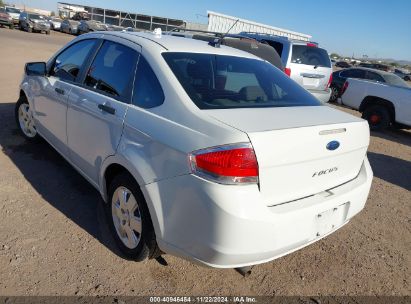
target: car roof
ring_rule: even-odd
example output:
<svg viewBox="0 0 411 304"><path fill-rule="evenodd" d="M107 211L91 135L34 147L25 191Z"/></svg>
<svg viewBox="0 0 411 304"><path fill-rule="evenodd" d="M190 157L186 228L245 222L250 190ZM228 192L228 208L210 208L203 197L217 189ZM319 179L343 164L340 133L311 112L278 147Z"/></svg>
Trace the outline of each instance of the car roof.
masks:
<svg viewBox="0 0 411 304"><path fill-rule="evenodd" d="M341 72L346 70L350 70L357 69L367 71L373 72L381 75L389 75L393 74L391 73L376 69L361 67L350 67L352 68L343 69L345 70L335 71L337 72Z"/></svg>
<svg viewBox="0 0 411 304"><path fill-rule="evenodd" d="M137 43L146 48L158 47L164 50L172 52L204 53L209 54L243 57L248 58L262 60L258 57L250 53L233 48L223 45L219 47L211 46L208 42L192 39L188 39L183 37L179 37L168 35L156 35L151 32L131 32L125 31L123 32L103 32L101 34L122 37Z"/></svg>

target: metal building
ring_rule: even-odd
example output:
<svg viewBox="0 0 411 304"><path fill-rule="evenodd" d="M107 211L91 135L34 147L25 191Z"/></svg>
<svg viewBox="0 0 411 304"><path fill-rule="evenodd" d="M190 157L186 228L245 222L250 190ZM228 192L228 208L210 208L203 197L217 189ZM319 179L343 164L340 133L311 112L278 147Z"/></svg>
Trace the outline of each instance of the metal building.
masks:
<svg viewBox="0 0 411 304"><path fill-rule="evenodd" d="M230 33L251 32L267 33L280 36L284 36L292 39L296 39L305 41L309 41L312 36L307 34L300 33L255 22L248 20L235 17L211 11L207 11L208 17L208 31L219 32L225 33L235 24L235 26L230 30ZM234 23L238 20L238 23Z"/></svg>
<svg viewBox="0 0 411 304"><path fill-rule="evenodd" d="M106 24L121 26L126 27L130 27L142 30L153 30L156 28L160 28L164 31L168 31L177 27L181 27L185 28L186 24L183 20L174 19L163 17L153 16L121 11L88 6L68 3L58 2L58 14L64 18L70 18L77 12L87 12L90 19L100 21Z"/></svg>

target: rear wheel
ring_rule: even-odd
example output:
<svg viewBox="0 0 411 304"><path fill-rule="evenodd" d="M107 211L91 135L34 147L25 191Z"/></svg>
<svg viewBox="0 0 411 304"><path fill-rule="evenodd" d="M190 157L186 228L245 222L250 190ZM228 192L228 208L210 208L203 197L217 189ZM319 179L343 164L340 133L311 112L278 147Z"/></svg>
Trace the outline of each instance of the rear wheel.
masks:
<svg viewBox="0 0 411 304"><path fill-rule="evenodd" d="M25 97L20 97L16 104L15 109L15 116L16 122L20 132L25 139L32 141L40 139L35 126L31 108L30 105Z"/></svg>
<svg viewBox="0 0 411 304"><path fill-rule="evenodd" d="M14 24L10 24L9 27L9 29L13 30L14 28Z"/></svg>
<svg viewBox="0 0 411 304"><path fill-rule="evenodd" d="M335 102L337 100L339 93L339 91L337 87L333 86L331 88L331 93L329 101L331 102Z"/></svg>
<svg viewBox="0 0 411 304"><path fill-rule="evenodd" d="M155 235L149 211L144 198L137 183L134 181L133 177L126 173L122 173L114 178L109 187L109 201L106 207L110 229L117 244L122 253L129 259L141 261L153 256L157 251L157 247Z"/></svg>
<svg viewBox="0 0 411 304"><path fill-rule="evenodd" d="M389 111L386 106L378 105L372 105L367 107L366 107L363 113L362 117L368 121L371 130L375 130L378 131L383 130L387 128L391 125L392 121Z"/></svg>

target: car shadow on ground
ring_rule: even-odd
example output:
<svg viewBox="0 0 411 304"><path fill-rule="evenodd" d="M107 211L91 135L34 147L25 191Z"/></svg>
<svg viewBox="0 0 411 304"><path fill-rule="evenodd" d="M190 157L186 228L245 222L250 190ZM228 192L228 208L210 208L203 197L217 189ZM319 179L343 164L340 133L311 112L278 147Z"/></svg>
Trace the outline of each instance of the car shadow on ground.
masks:
<svg viewBox="0 0 411 304"><path fill-rule="evenodd" d="M411 147L411 132L404 130L391 128L382 132L371 132L371 136L376 137L377 137L391 141L401 144L406 145Z"/></svg>
<svg viewBox="0 0 411 304"><path fill-rule="evenodd" d="M368 152L367 155L374 173L374 176L379 178L385 181L403 188L411 192L411 162L409 161L382 154L372 152Z"/></svg>
<svg viewBox="0 0 411 304"><path fill-rule="evenodd" d="M35 190L47 202L87 232L93 237L110 250L117 255L122 256L118 250L108 228L102 200L98 191L94 188L56 151L47 143L44 140L34 143L26 141L19 133L14 118L14 103L0 103L0 144L3 153L7 155Z"/></svg>

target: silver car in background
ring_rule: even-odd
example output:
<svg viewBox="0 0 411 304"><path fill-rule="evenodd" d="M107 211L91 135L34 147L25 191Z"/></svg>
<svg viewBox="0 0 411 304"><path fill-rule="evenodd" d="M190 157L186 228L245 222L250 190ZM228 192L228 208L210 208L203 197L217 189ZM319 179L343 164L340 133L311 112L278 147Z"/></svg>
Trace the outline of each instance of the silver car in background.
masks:
<svg viewBox="0 0 411 304"><path fill-rule="evenodd" d="M64 19L60 26L60 30L62 33L66 33L74 35L77 35L78 33L78 27L80 23L81 22L74 20L66 19Z"/></svg>
<svg viewBox="0 0 411 304"><path fill-rule="evenodd" d="M22 12L20 15L19 24L20 29L31 33L32 32L45 32L48 36L50 33L50 25L48 21L46 20L44 16L38 14L26 12Z"/></svg>
<svg viewBox="0 0 411 304"><path fill-rule="evenodd" d="M56 31L60 31L61 25L61 24L63 20L59 18L54 18L54 17L49 19L50 27L51 29Z"/></svg>

